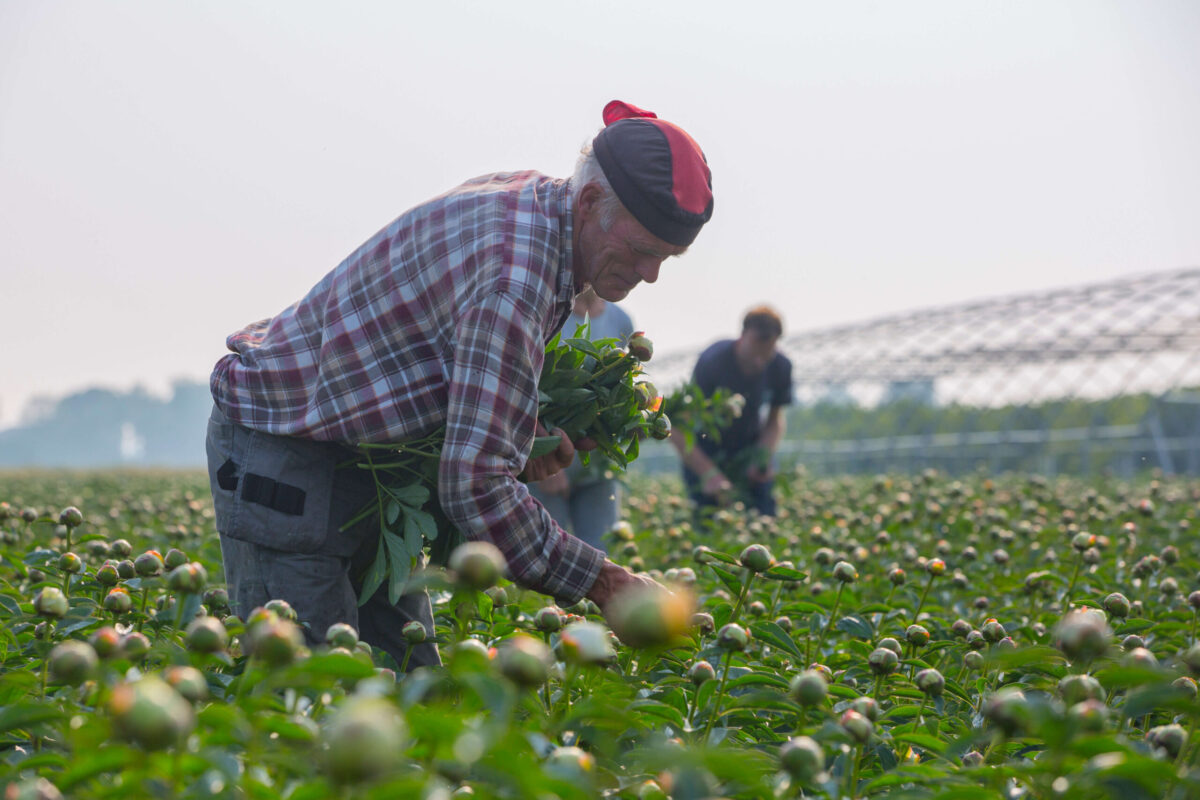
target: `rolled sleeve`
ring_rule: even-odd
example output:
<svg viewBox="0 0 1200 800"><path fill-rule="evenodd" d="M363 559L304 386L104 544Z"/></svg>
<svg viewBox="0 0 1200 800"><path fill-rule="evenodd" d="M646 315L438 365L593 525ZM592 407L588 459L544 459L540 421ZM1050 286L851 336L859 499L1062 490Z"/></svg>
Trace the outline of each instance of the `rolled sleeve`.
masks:
<svg viewBox="0 0 1200 800"><path fill-rule="evenodd" d="M511 578L518 584L571 604L584 595L596 580L604 560L603 553L563 531L516 477L524 467L536 427L538 378L544 355L541 324L535 323L512 297L499 291L464 313L456 328L454 366L448 389L447 431L439 472L439 498L448 516L470 539L492 541L506 557Z"/></svg>

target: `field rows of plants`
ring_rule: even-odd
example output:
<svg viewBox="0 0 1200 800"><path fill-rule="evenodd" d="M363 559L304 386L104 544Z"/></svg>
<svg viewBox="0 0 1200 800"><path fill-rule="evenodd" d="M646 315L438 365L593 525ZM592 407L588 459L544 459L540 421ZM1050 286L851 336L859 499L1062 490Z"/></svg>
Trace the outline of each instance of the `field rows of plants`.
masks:
<svg viewBox="0 0 1200 800"><path fill-rule="evenodd" d="M950 478L934 474L816 481L799 472L781 481L780 517L759 520L734 507L695 522L676 482L636 479L610 545L611 557L675 587L674 596L638 595L622 607L619 642L588 601L564 610L499 578L493 552L469 545L452 556L449 569L418 573L435 600L436 630L405 629L412 641L436 638L446 665L407 672L344 625L307 633L288 605L276 602L238 618L228 608L206 476L192 473L0 473L0 786L7 798L206 797L273 798L377 797L616 798L1200 798L1197 616L1200 612L1200 566L1195 533L1200 484L1164 479L1133 484L1017 476Z"/></svg>

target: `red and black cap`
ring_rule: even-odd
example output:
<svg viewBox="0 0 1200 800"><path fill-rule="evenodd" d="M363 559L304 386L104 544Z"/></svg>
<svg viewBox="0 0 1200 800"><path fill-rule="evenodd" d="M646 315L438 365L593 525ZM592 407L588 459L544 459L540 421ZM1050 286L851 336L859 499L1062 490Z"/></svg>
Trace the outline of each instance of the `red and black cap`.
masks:
<svg viewBox="0 0 1200 800"><path fill-rule="evenodd" d="M620 101L612 101L605 106L603 114L605 126L593 141L593 148L602 170L623 205L650 233L667 242L679 246L689 246L703 225L711 218L713 205L710 170L701 148L687 133L674 124L658 119L654 113Z"/></svg>

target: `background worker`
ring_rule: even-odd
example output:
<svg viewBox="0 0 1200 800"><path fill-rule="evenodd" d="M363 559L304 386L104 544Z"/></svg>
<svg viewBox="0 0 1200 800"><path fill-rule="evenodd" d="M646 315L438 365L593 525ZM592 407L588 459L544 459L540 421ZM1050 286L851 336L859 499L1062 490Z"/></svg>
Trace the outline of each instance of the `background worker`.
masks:
<svg viewBox="0 0 1200 800"><path fill-rule="evenodd" d="M530 486L531 493L539 500L559 525L586 543L602 551L608 551L602 539L619 519L621 485L603 458L598 456L585 465L578 459L562 471ZM628 314L614 303L605 302L590 287L575 298L573 311L563 328L563 336L572 336L580 325L588 324L588 339L619 339L624 345L633 332L633 323Z"/></svg>
<svg viewBox="0 0 1200 800"><path fill-rule="evenodd" d="M586 147L569 181L529 171L478 177L400 215L325 276L298 302L227 337L228 354L215 365L210 381L214 402L205 446L231 604L242 615L276 597L290 602L315 643L334 621L355 625L362 639L403 661L403 625L415 618L433 630L429 597L420 593L391 604L383 586L359 608L356 595L378 547L379 525L369 520L340 531L374 493L373 480L361 470L339 469L357 443L398 443L446 428L436 489L443 511L467 539L489 541L501 550L513 582L571 604L586 596L611 620L614 599L629 588L658 585L605 559L602 552L563 531L518 479L543 480L571 463L575 450L564 434L558 450L537 459L528 458L537 431L538 385L545 346L566 320L576 295L589 286L604 300L619 301L640 283L656 281L663 261L686 251L712 212L711 175L700 147L681 129L631 105L615 101L604 108L604 127ZM409 667L440 661L434 645L418 645Z"/></svg>
<svg viewBox="0 0 1200 800"><path fill-rule="evenodd" d="M690 496L700 510L739 499L760 514L774 516L776 509L773 487L775 475L775 454L785 431L784 408L794 402L791 361L776 349L782 333L782 321L777 312L767 306L758 306L745 313L740 337L715 342L701 353L693 370L692 381L709 396L719 387L745 397L744 412L715 436L696 435L690 448L682 431L673 431L671 439L681 457L685 482Z"/></svg>

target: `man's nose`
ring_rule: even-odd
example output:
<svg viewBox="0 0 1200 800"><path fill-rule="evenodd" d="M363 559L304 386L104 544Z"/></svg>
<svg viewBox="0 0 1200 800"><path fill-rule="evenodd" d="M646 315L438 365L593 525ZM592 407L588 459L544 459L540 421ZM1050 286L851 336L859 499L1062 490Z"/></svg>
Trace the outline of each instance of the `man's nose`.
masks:
<svg viewBox="0 0 1200 800"><path fill-rule="evenodd" d="M637 265L636 272L643 281L647 283L655 283L658 278L662 261L655 259L645 259Z"/></svg>

